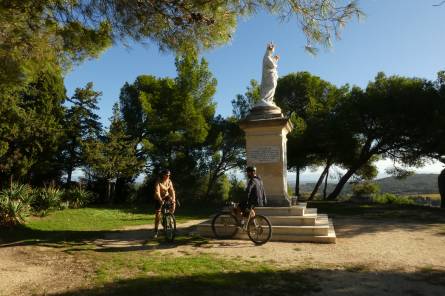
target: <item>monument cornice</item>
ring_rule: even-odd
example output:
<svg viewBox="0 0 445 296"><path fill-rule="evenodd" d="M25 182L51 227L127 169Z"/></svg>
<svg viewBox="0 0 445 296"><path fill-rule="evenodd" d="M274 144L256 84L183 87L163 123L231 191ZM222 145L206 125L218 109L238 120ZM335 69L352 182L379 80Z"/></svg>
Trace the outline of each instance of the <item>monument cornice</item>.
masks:
<svg viewBox="0 0 445 296"><path fill-rule="evenodd" d="M293 129L293 125L289 119L290 118L284 117L278 117L274 118L254 119L246 119L242 120L238 123L242 130L246 129L260 127L262 128L267 127L275 127L286 128L288 132L292 130Z"/></svg>

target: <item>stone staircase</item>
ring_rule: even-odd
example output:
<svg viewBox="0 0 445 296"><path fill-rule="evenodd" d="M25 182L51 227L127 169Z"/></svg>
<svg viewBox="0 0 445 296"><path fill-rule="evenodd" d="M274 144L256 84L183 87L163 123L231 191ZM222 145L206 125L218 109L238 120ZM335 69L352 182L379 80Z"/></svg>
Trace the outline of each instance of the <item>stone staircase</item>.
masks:
<svg viewBox="0 0 445 296"><path fill-rule="evenodd" d="M332 221L326 214L318 214L316 208L307 208L305 203L300 202L296 205L288 207L259 207L255 209L256 213L261 214L268 217L272 225L272 241L301 242L326 243L336 243L336 236ZM213 237L211 226L212 217L206 221L198 224L197 229L198 234L205 237ZM248 239L247 233L239 230L235 239Z"/></svg>

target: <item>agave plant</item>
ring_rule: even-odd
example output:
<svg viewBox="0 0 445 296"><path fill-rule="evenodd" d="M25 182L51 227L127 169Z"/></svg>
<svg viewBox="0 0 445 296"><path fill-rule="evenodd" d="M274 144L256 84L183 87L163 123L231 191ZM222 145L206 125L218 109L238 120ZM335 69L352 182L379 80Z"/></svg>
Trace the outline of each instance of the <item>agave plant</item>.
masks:
<svg viewBox="0 0 445 296"><path fill-rule="evenodd" d="M46 216L48 214L49 210L56 209L60 208L61 198L63 194L63 191L56 187L52 186L44 187L45 188L36 189L34 192L31 205L34 211L42 216Z"/></svg>
<svg viewBox="0 0 445 296"><path fill-rule="evenodd" d="M13 225L23 223L25 219L29 212L29 204L31 196L31 190L29 186L25 184L18 184L14 183L10 188L2 190L0 193L0 225Z"/></svg>
<svg viewBox="0 0 445 296"><path fill-rule="evenodd" d="M75 187L67 191L65 196L65 200L68 201L71 208L79 208L84 206L90 202L92 198L92 193L86 190L79 187Z"/></svg>

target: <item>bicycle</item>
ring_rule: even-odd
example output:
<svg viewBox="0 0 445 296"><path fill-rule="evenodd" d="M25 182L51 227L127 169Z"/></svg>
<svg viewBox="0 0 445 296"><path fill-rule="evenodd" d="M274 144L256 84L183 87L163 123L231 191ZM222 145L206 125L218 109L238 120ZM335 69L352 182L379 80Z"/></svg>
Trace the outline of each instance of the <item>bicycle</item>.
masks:
<svg viewBox="0 0 445 296"><path fill-rule="evenodd" d="M250 210L246 222L242 216L240 221L234 213L237 206L237 204L231 202L231 208L222 211L216 214L211 223L213 233L217 239L228 239L234 237L240 229L247 233L251 241L257 245L261 245L266 243L272 238L272 227L268 218L262 215L256 214L253 209Z"/></svg>
<svg viewBox="0 0 445 296"><path fill-rule="evenodd" d="M175 217L171 212L170 214L170 210L173 206L172 202L169 199L162 204L161 209L161 222L162 226L163 226L165 239L169 242L173 242L176 234L176 221Z"/></svg>

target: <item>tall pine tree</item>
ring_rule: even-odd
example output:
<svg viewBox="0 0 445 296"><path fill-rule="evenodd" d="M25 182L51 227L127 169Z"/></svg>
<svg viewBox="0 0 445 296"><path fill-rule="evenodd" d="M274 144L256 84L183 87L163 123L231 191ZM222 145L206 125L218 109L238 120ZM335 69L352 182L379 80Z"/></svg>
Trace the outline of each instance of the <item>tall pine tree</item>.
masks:
<svg viewBox="0 0 445 296"><path fill-rule="evenodd" d="M72 174L75 169L81 167L84 163L84 151L83 146L86 141L98 138L102 131L102 125L99 121L99 116L94 112L99 109L98 106L98 100L102 92L98 92L93 89L93 83L89 82L84 88L77 88L74 95L68 100L72 105L67 111L64 124L66 141L62 155L64 169L67 175L67 184L70 185L72 178Z"/></svg>

